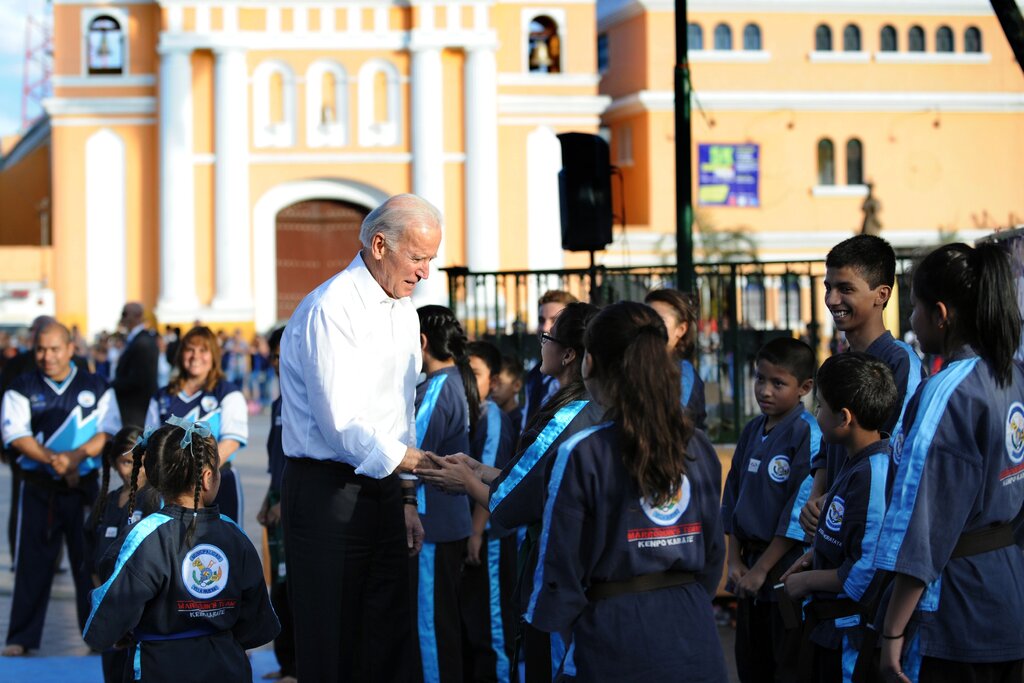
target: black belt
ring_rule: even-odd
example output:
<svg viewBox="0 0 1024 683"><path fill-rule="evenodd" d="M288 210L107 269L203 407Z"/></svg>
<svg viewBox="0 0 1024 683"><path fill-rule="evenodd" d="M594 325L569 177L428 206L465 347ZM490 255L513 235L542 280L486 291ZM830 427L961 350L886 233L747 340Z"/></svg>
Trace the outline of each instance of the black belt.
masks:
<svg viewBox="0 0 1024 683"><path fill-rule="evenodd" d="M55 479L45 471L31 470L22 469L21 476L25 482L32 484L49 492L59 492L64 493L80 491L81 485L94 481L97 477L97 472L94 470L85 475L81 476L79 480L79 486L73 488L69 486L66 480L62 478Z"/></svg>
<svg viewBox="0 0 1024 683"><path fill-rule="evenodd" d="M980 530L961 534L951 554L951 559L974 556L1015 545L1013 522L1000 524ZM863 639L853 677L854 682L870 680L868 670L875 666L876 660L874 656L879 634L867 620L863 620L865 627L863 631ZM877 593L880 597L884 590L884 585Z"/></svg>
<svg viewBox="0 0 1024 683"><path fill-rule="evenodd" d="M1010 546L1015 545L1013 524L1004 523L985 529L961 534L952 552L951 558L957 558L977 555Z"/></svg>
<svg viewBox="0 0 1024 683"><path fill-rule="evenodd" d="M621 581L595 582L591 584L586 593L589 601L595 602L625 594L645 592L666 588L691 584L696 582L696 577L693 573L685 572L660 572L636 576L630 579Z"/></svg>

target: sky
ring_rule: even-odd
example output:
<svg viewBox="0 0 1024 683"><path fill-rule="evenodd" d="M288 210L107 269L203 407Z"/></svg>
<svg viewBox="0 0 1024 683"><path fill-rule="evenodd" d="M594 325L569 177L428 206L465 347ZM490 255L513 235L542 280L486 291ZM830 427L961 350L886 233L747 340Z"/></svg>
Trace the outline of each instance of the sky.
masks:
<svg viewBox="0 0 1024 683"><path fill-rule="evenodd" d="M40 14L43 6L42 0L0 0L0 135L7 135L18 131L20 127L23 59L25 46L25 36L26 18L31 10Z"/></svg>

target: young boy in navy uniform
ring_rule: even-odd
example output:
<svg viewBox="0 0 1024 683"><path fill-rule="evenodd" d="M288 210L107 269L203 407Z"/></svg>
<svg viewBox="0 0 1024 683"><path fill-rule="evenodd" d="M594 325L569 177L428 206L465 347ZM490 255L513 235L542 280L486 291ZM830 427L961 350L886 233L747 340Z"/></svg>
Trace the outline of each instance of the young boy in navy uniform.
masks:
<svg viewBox="0 0 1024 683"><path fill-rule="evenodd" d="M15 581L5 656L21 656L39 647L53 576L63 534L74 577L79 624L84 626L88 613L88 593L93 585L84 558L85 507L96 498L98 459L109 435L120 431L120 415L114 393L104 380L71 364L74 346L68 329L53 321L37 330L34 342L37 371L17 377L4 396L0 416L4 446L20 453L18 461L24 475Z"/></svg>
<svg viewBox="0 0 1024 683"><path fill-rule="evenodd" d="M811 550L783 577L788 595L795 600L812 599L803 609L807 619L801 653L801 679L827 683L851 683L857 656L861 646L860 614L864 611L861 601L874 574L872 563L886 507L886 496L890 459L890 442L881 432L899 398L888 365L866 353L848 352L826 360L817 373L816 390L818 401L817 420L825 443L840 445L846 456L824 501L825 514L821 514Z"/></svg>
<svg viewBox="0 0 1024 683"><path fill-rule="evenodd" d="M512 677L511 666L516 612L513 593L516 580L516 531L490 527L488 506L471 502L473 527L467 546L466 565L463 569L460 608L462 619L464 674L467 680L509 682ZM497 347L489 342L478 341L468 344L467 351L470 367L477 380L477 386L481 400L480 413L471 443L471 455L484 465L501 469L511 460L516 436L511 418L489 397L502 369L502 356Z"/></svg>
<svg viewBox="0 0 1024 683"><path fill-rule="evenodd" d="M895 254L888 242L876 236L858 235L835 245L826 258L825 303L832 315L837 329L844 332L851 351L865 352L882 361L890 368L897 388L898 401L882 428L885 434L892 435L900 425L906 405L924 377L925 370L919 358L909 345L894 338L885 327L883 313L890 299L895 282ZM815 533L824 493L829 488L845 458L840 445L827 443L825 448L810 464L815 477L810 497L801 517L801 524L810 535Z"/></svg>
<svg viewBox="0 0 1024 683"><path fill-rule="evenodd" d="M743 683L754 681L794 681L798 638L797 631L785 628L773 587L780 576L803 552L804 533L799 524L799 514L810 492L809 462L819 452L821 436L816 422L800 401L812 390L815 365L813 352L807 344L791 338L778 338L767 343L757 353L754 390L762 415L748 422L738 441L723 494L722 519L728 542L728 588L739 597L735 651L738 675Z"/></svg>

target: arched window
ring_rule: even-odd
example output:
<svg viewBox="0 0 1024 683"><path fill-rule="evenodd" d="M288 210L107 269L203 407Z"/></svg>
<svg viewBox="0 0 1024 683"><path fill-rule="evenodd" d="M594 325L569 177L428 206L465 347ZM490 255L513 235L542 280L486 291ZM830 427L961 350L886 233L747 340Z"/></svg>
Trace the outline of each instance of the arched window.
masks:
<svg viewBox="0 0 1024 683"><path fill-rule="evenodd" d="M689 23L687 27L687 37L688 49L693 50L704 50L703 39L703 33L701 25L696 23Z"/></svg>
<svg viewBox="0 0 1024 683"><path fill-rule="evenodd" d="M102 15L94 18L88 24L87 51L88 74L93 75L120 75L124 73L125 62L124 55L125 45L121 24L114 18L108 15Z"/></svg>
<svg viewBox="0 0 1024 683"><path fill-rule="evenodd" d="M821 24L815 28L815 51L832 51L832 33L830 27L824 24Z"/></svg>
<svg viewBox="0 0 1024 683"><path fill-rule="evenodd" d="M896 52L898 49L898 35L895 28L889 24L881 28L880 37L881 52Z"/></svg>
<svg viewBox="0 0 1024 683"><path fill-rule="evenodd" d="M558 25L551 17L544 15L533 18L529 25L528 48L528 56L529 71L540 73L557 73L561 72L560 63L560 41Z"/></svg>
<svg viewBox="0 0 1024 683"><path fill-rule="evenodd" d="M296 120L295 79L293 71L286 63L274 60L264 62L257 66L253 73L253 144L257 147L292 147L295 143Z"/></svg>
<svg viewBox="0 0 1024 683"><path fill-rule="evenodd" d="M603 73L607 71L609 67L609 38L607 33L598 34L597 43L597 64L599 73Z"/></svg>
<svg viewBox="0 0 1024 683"><path fill-rule="evenodd" d="M859 27L854 24L849 24L844 28L843 35L843 50L857 52L861 50L861 35Z"/></svg>
<svg viewBox="0 0 1024 683"><path fill-rule="evenodd" d="M923 29L919 26L912 26L909 31L908 36L908 49L912 52L925 52L925 34Z"/></svg>
<svg viewBox="0 0 1024 683"><path fill-rule="evenodd" d="M834 153L834 147L832 141L827 138L823 138L818 142L817 151L817 159L818 185L826 185L830 186L835 184Z"/></svg>
<svg viewBox="0 0 1024 683"><path fill-rule="evenodd" d="M852 138L847 142L846 149L846 165L847 185L860 185L864 184L863 169L863 147L861 141L856 138Z"/></svg>
<svg viewBox="0 0 1024 683"><path fill-rule="evenodd" d="M400 144L400 114L401 110L400 93L400 75L397 68L389 61L378 59L371 59L361 67L358 78L358 110L359 144L364 147L394 146Z"/></svg>
<svg viewBox="0 0 1024 683"><path fill-rule="evenodd" d="M732 36L730 27L727 24L721 23L716 26L714 33L714 50L732 50Z"/></svg>
<svg viewBox="0 0 1024 683"><path fill-rule="evenodd" d="M761 31L758 25L753 23L750 23L745 26L743 34L743 50L762 50Z"/></svg>
<svg viewBox="0 0 1024 683"><path fill-rule="evenodd" d="M305 121L307 145L311 147L340 147L347 144L348 114L347 75L343 67L335 62L326 60L319 60L311 64L306 74L306 102Z"/></svg>
<svg viewBox="0 0 1024 683"><path fill-rule="evenodd" d="M964 51L968 53L980 53L982 50L982 36L980 31L978 28L971 26L966 29L964 35Z"/></svg>
<svg viewBox="0 0 1024 683"><path fill-rule="evenodd" d="M938 52L949 53L954 51L954 35L952 29L947 26L940 26L936 32L936 51Z"/></svg>

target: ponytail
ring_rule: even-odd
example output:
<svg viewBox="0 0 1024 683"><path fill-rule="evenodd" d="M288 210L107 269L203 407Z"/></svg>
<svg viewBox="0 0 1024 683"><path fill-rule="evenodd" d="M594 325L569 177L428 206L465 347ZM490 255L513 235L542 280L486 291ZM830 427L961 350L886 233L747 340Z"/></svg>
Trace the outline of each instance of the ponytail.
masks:
<svg viewBox="0 0 1024 683"><path fill-rule="evenodd" d="M464 355L458 360L457 365L465 392L468 406L469 426L469 433L471 441L474 438L479 420L481 400L477 383L476 378L469 364L469 355Z"/></svg>
<svg viewBox="0 0 1024 683"><path fill-rule="evenodd" d="M621 302L604 308L586 329L586 347L592 358L591 376L599 381L609 417L617 423L621 431L623 464L645 499L656 505L663 504L676 494L686 471L686 447L694 431L693 421L685 415L680 403L680 370L664 351L668 336L663 322L655 311L646 305L630 302Z"/></svg>
<svg viewBox="0 0 1024 683"><path fill-rule="evenodd" d="M992 365L1000 384L1005 385L1011 381L1014 356L1020 345L1022 322L1010 260L1004 248L994 243L983 243L974 249L970 259L977 277L976 298L974 309L974 324L977 334L974 343L979 354Z"/></svg>
<svg viewBox="0 0 1024 683"><path fill-rule="evenodd" d="M975 249L961 242L940 247L929 253L915 268L913 278L914 296L920 301L933 306L942 301L949 313L945 350L951 350L959 345L968 344L990 365L999 383L1006 386L1011 381L1014 355L1019 348L1022 322L1016 296L1016 289L1008 254L1001 245L986 242Z"/></svg>
<svg viewBox="0 0 1024 683"><path fill-rule="evenodd" d="M95 502L86 523L86 528L95 531L96 527L103 518L106 508L108 495L111 465L111 457L117 457L110 454L113 450L112 443L108 441L104 447L101 458L101 479L100 488Z"/></svg>

